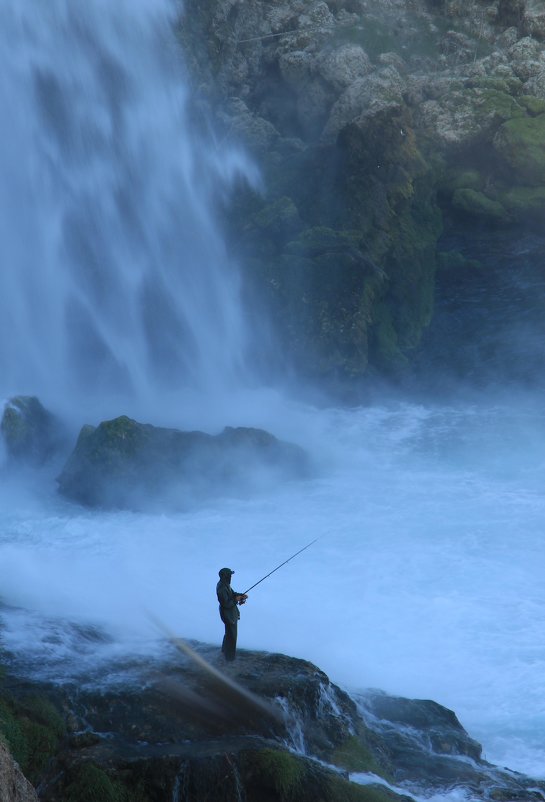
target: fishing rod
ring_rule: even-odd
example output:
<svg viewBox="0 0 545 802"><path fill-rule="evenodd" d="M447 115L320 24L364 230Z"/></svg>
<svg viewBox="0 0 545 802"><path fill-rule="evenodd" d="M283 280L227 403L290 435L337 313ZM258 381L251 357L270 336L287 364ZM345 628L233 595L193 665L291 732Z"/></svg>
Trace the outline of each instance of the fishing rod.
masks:
<svg viewBox="0 0 545 802"><path fill-rule="evenodd" d="M241 595L246 595L250 591L279 569L305 550L315 543L320 538L316 538L287 559L259 580Z"/></svg>

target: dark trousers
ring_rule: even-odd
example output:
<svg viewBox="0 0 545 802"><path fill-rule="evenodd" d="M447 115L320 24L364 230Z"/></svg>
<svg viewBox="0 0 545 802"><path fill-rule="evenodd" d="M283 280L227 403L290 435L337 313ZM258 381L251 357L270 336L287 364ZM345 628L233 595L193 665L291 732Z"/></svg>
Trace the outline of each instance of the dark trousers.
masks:
<svg viewBox="0 0 545 802"><path fill-rule="evenodd" d="M233 622L229 621L222 615L221 617L225 627L225 633L222 644L222 653L227 661L234 661L236 654L237 632L237 621Z"/></svg>

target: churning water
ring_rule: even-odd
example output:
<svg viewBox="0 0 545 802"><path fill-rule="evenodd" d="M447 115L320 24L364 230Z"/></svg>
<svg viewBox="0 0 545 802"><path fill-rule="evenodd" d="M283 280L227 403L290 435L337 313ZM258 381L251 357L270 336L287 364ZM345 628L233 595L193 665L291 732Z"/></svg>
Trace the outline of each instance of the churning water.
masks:
<svg viewBox="0 0 545 802"><path fill-rule="evenodd" d="M349 410L309 408L269 396L256 399L244 422L260 424L307 447L320 469L315 478L270 489L255 498L224 499L177 516L86 512L54 497L50 476L33 476L4 488L0 579L4 601L18 609L4 612L4 644L53 678L91 668L100 660L130 652L153 654L157 647L149 611L181 636L219 643L221 632L214 591L217 569L227 564L236 570L233 586L242 591L316 536L321 540L255 589L241 615L240 646L283 652L310 659L348 688L378 687L397 694L433 699L454 709L471 734L483 742L487 759L542 777L545 763L545 626L544 543L545 420L542 412L526 406L470 406L445 408L399 405ZM113 640L101 646L82 637L71 623L103 626Z"/></svg>
<svg viewBox="0 0 545 802"><path fill-rule="evenodd" d="M2 641L19 659L21 669L61 679L123 654L154 654L159 644L147 613L151 613L181 636L219 643L221 632L214 591L218 568L228 564L236 570L234 586L242 591L315 536L321 540L253 591L241 617L240 646L280 651L311 659L348 688L380 687L390 692L433 699L454 709L473 736L483 741L487 759L536 775L545 776L545 643L544 524L545 422L542 411L521 400L493 405L486 401L449 408L398 403L350 410L307 406L272 392L239 390L249 339L239 299L239 281L214 225L211 199L245 163L236 153L200 142L189 123L187 97L167 5L157 1L21 2L0 7L0 87L4 117L0 155L5 176L0 187L0 240L4 249L0 282L0 394L32 392L54 411L71 409L78 422L96 422L106 409L111 416L145 409L148 422L214 430L226 425L259 425L310 450L317 473L307 481L264 488L260 496L222 499L179 515L88 512L56 496L53 467L3 476L0 491L0 586L4 604ZM175 403L175 391L194 389L193 401Z"/></svg>

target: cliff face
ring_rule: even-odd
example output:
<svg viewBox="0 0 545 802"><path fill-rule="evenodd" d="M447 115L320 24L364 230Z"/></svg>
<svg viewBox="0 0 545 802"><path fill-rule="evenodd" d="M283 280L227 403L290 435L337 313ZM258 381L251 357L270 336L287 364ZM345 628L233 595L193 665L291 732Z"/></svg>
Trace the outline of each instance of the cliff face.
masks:
<svg viewBox="0 0 545 802"><path fill-rule="evenodd" d="M34 788L23 775L5 744L0 741L0 802L38 802L38 797Z"/></svg>
<svg viewBox="0 0 545 802"><path fill-rule="evenodd" d="M515 240L522 226L540 224L545 214L545 53L545 14L539 4L515 0L458 2L454 0L375 1L351 0L269 2L225 0L201 4L188 0L180 31L200 95L213 106L222 136L244 143L263 170L265 193L259 195L241 187L229 210L229 231L257 289L266 296L291 356L313 374L358 377L370 371L405 372L434 314L434 299L452 267L461 273L473 257L470 244L461 257L456 236L444 255L441 232L464 232L469 225L485 231L510 230Z"/></svg>

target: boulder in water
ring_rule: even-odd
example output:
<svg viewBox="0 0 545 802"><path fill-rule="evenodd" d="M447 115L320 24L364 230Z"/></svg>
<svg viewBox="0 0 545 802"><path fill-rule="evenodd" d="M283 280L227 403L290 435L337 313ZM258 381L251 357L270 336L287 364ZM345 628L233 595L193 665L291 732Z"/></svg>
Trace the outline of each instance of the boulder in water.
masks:
<svg viewBox="0 0 545 802"><path fill-rule="evenodd" d="M295 445L280 441L266 431L244 427L234 428L228 427L216 436L197 431L182 431L140 423L124 415L94 427L87 425L81 429L75 448L58 479L60 492L67 497L89 506L141 509L160 503L178 508L187 504L189 498L201 497L220 492L237 492L241 489L256 489L274 479L305 475L308 463L304 452Z"/></svg>
<svg viewBox="0 0 545 802"><path fill-rule="evenodd" d="M61 441L61 431L60 424L53 414L45 409L37 397L31 396L16 396L9 399L5 404L0 427L9 457L26 462L41 464L52 456Z"/></svg>

